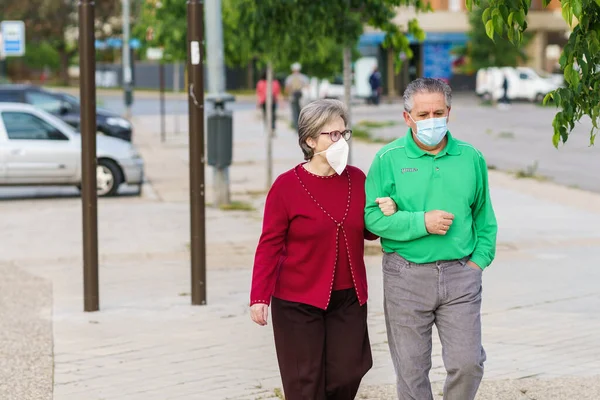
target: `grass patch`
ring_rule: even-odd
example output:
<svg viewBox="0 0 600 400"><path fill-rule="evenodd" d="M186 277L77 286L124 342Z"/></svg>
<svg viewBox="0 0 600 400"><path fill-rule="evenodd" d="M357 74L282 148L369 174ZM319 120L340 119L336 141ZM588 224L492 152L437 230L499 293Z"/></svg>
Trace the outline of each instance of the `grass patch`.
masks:
<svg viewBox="0 0 600 400"><path fill-rule="evenodd" d="M246 195L247 195L254 199L262 197L266 195L267 193L267 191L263 190L250 190L246 191Z"/></svg>
<svg viewBox="0 0 600 400"><path fill-rule="evenodd" d="M371 141L372 138L370 130L367 129L360 126L354 126L352 130L352 138L356 140L367 141Z"/></svg>
<svg viewBox="0 0 600 400"><path fill-rule="evenodd" d="M389 143L394 140L387 140L382 138L374 137L369 129L359 125L360 126L354 126L352 130L353 131L352 136L354 140L372 143L378 143L385 144Z"/></svg>
<svg viewBox="0 0 600 400"><path fill-rule="evenodd" d="M219 206L220 209L226 211L254 211L255 209L252 205L252 204L244 202L238 201L233 201L228 204L223 204Z"/></svg>
<svg viewBox="0 0 600 400"><path fill-rule="evenodd" d="M538 174L538 162L534 161L532 165L526 167L525 169L519 170L515 172L515 177L519 179L533 179L539 181L546 181L550 179L545 176Z"/></svg>
<svg viewBox="0 0 600 400"><path fill-rule="evenodd" d="M255 90L253 89L240 89L236 90L231 90L227 92L235 96L244 96L255 95Z"/></svg>
<svg viewBox="0 0 600 400"><path fill-rule="evenodd" d="M515 134L512 132L500 132L497 136L500 138L509 139L513 139L515 138Z"/></svg>
<svg viewBox="0 0 600 400"><path fill-rule="evenodd" d="M278 399L285 400L283 393L283 391L279 388L275 388L273 392L274 394Z"/></svg>
<svg viewBox="0 0 600 400"><path fill-rule="evenodd" d="M480 102L480 106L489 107L491 107L493 105L491 100L483 100Z"/></svg>
<svg viewBox="0 0 600 400"><path fill-rule="evenodd" d="M489 170L497 170L497 167L494 165L488 165L487 168Z"/></svg>
<svg viewBox="0 0 600 400"><path fill-rule="evenodd" d="M387 127L398 125L398 122L390 120L384 121L379 121L363 120L354 125L352 129L353 133L352 136L355 140L367 142L372 143L378 143L385 144L390 143L394 139L385 139L378 137L374 137L372 130Z"/></svg>
<svg viewBox="0 0 600 400"><path fill-rule="evenodd" d="M384 121L380 121L362 120L355 125L360 126L367 128L372 128L374 129L388 127L394 126L399 124L397 121L390 120Z"/></svg>

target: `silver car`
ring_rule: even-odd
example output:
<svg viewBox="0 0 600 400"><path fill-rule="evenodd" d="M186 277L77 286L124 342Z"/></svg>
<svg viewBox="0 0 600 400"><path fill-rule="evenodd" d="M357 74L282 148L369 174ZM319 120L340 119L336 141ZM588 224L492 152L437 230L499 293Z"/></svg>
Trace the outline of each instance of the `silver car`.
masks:
<svg viewBox="0 0 600 400"><path fill-rule="evenodd" d="M12 103L0 103L0 186L35 185L70 185L81 186L81 136L72 127L48 113L29 105ZM144 162L136 149L131 143L115 138L97 135L97 192L99 196L108 196L116 194L119 187L122 183L141 186L144 178Z"/></svg>

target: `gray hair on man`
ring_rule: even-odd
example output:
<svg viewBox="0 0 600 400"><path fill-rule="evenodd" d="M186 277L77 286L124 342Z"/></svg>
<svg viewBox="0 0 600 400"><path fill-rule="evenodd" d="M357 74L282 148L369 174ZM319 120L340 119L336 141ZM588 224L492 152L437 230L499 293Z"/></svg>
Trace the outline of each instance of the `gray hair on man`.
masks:
<svg viewBox="0 0 600 400"><path fill-rule="evenodd" d="M341 116L346 126L348 122L348 117L347 108L344 103L338 100L330 99L322 99L311 102L302 109L299 116L298 124L299 144L303 152L305 160L310 160L314 155L314 150L306 143L308 138L312 138L317 141L320 136L323 127L336 118Z"/></svg>
<svg viewBox="0 0 600 400"><path fill-rule="evenodd" d="M441 93L444 95L447 108L451 108L452 94L450 86L442 80L430 78L419 78L409 83L409 84L405 90L403 96L405 112L411 112L414 106L414 95L418 93Z"/></svg>

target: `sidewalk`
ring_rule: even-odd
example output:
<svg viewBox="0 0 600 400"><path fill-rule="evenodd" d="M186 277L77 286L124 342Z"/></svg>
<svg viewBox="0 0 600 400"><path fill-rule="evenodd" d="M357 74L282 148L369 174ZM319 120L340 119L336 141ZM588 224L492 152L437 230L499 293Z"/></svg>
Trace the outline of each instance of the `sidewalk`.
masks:
<svg viewBox="0 0 600 400"><path fill-rule="evenodd" d="M253 112L237 112L234 116L235 135L234 164L230 170L232 199L253 204L255 211L224 211L207 207L208 306L190 307L189 260L189 211L187 135L168 135L166 144L160 144L159 117L136 118L136 140L146 162L150 186L142 198L107 198L99 201L101 312L82 313L81 199L0 201L0 229L8 233L0 245L0 268L5 278L0 284L0 317L4 327L0 342L0 376L0 399L48 399L65 400L136 399L276 399L281 387L270 327L260 328L250 321L247 308L253 254L260 232L265 189L265 141L260 118ZM500 227L497 260L485 273L483 317L485 347L487 352L486 375L478 399L600 399L600 297L598 260L600 256L600 195L529 179L519 180L490 170L490 185ZM367 258L370 292L370 332L375 364L364 380L359 399L394 399L394 373L387 347L382 302L380 256L374 247ZM302 161L294 134L280 122L274 145L274 176ZM380 144L352 143L353 163L366 171ZM436 338L431 376L438 399L444 376L440 345ZM212 202L212 171L207 167L207 203Z"/></svg>

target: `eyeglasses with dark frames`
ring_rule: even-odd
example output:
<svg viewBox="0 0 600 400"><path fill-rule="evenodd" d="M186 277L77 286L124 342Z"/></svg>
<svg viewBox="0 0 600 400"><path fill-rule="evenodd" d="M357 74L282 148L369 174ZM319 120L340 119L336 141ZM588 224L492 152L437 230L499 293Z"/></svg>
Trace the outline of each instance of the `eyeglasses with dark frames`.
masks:
<svg viewBox="0 0 600 400"><path fill-rule="evenodd" d="M322 132L321 135L329 135L330 138L332 142L337 142L342 137L347 141L351 139L352 134L352 130L347 129L347 130L342 131L334 130L336 131L326 132Z"/></svg>

